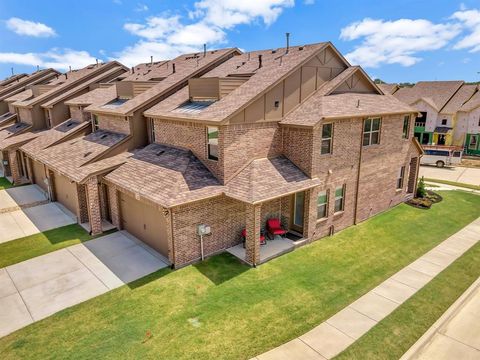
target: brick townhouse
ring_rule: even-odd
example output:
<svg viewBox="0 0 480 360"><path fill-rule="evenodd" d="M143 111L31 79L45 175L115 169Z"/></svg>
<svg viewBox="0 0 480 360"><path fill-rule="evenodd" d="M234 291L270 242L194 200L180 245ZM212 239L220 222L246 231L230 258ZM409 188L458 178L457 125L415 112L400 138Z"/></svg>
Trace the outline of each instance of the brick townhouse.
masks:
<svg viewBox="0 0 480 360"><path fill-rule="evenodd" d="M63 132L67 124L63 123L49 133L20 147L19 152L32 169L29 181L44 187L52 200L59 202L75 215L80 224L84 224L92 233L97 234L111 227L111 220L108 190L100 181L102 175L123 163L127 157L131 155L130 150L142 147L148 143L148 124L143 115L143 111L185 86L189 78L201 75L238 53L238 49L225 49L195 54L185 54L169 61L153 62L136 66L112 85L100 84L97 89L65 102L69 107L72 118L87 128L85 133L66 140L51 142L56 139L56 134Z"/></svg>
<svg viewBox="0 0 480 360"><path fill-rule="evenodd" d="M148 146L136 151L120 166L103 177L102 182L108 189L111 218L114 225L128 231L160 252L177 268L198 260L202 257L231 249L243 260L252 265L261 264L263 247L260 243L268 219L279 218L293 247L333 233L404 201L414 194L421 148L413 137L414 109L381 91L359 67L352 67L329 42L304 46L251 52L235 56L203 76L189 81L189 85L143 113L151 125ZM199 223L210 227L211 233L203 238L196 234ZM245 234L245 250L240 246ZM271 245L279 240L267 241Z"/></svg>
<svg viewBox="0 0 480 360"><path fill-rule="evenodd" d="M93 133L44 148L31 147L38 138L19 148L28 160L40 163L44 170L43 178L32 182L47 180L52 199L62 202L76 214L79 222L88 222L92 233L101 233L107 222L129 232L165 256L174 267L181 267L213 254L228 250L252 266L265 261L265 249L285 243L288 250L351 226L412 197L415 191L421 149L413 134L414 120L418 111L378 88L360 67L351 66L330 42L302 46L242 53L234 48L185 56L159 64L155 79L144 81L138 74L148 72L148 66L130 72L129 77L108 88L100 88L69 101L70 109L86 120L92 119ZM261 246L268 219L279 219L287 233L283 239L268 240ZM198 236L198 225L206 225L210 229L206 236Z"/></svg>
<svg viewBox="0 0 480 360"><path fill-rule="evenodd" d="M0 130L0 150L3 160L3 171L5 175L11 177L14 184L29 182L33 175L32 165L24 157L20 150L20 146L54 131L67 138L79 131L85 130L85 126L79 122L71 121L64 126L56 127L70 118L69 108L65 103L68 99L88 92L102 82L107 82L115 79L120 75L129 70L116 61L106 63L90 65L82 69L70 71L61 75L56 74L55 78L46 83L32 85L23 91L4 100L8 103L10 111L16 113L16 119L14 123Z"/></svg>

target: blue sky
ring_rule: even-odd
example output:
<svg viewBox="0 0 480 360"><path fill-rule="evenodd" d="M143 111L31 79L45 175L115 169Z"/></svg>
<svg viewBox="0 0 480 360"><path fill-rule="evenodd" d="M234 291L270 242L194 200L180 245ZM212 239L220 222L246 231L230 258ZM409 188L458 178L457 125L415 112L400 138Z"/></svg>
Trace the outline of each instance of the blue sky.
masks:
<svg viewBox="0 0 480 360"><path fill-rule="evenodd" d="M61 70L80 67L99 59L117 59L128 65L149 61L151 55L157 60L173 57L182 52L197 51L206 42L209 48L237 46L244 51L285 46L285 32L291 32L291 44L301 44L330 41L354 64L362 65L369 74L389 82L460 79L480 82L480 0L467 0L460 2L450 0L344 1L302 0L199 0L193 1L173 0L152 1L100 0L63 1L0 0L0 77L9 76L13 66L15 73L32 71L37 67L55 67Z"/></svg>

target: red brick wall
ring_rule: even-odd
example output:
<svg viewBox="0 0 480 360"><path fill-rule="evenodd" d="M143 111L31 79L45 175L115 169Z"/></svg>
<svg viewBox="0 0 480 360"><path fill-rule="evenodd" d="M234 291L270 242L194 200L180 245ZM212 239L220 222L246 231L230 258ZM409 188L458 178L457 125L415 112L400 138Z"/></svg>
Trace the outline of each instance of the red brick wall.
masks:
<svg viewBox="0 0 480 360"><path fill-rule="evenodd" d="M200 239L196 232L196 225L204 223L211 227L212 234L204 237L204 252L205 256L224 250L241 242L241 232L245 225L245 205L238 201L224 197L216 197L216 198L205 200L174 208L172 212L175 265L178 267L200 259L201 255L200 243Z"/></svg>
<svg viewBox="0 0 480 360"><path fill-rule="evenodd" d="M312 157L313 135L313 131L310 129L306 129L289 127L285 127L282 129L283 147L283 154L299 168L308 175L312 175Z"/></svg>
<svg viewBox="0 0 480 360"><path fill-rule="evenodd" d="M111 131L124 134L130 134L130 122L122 116L115 116L107 115L101 114L103 115L98 115L99 128L102 129Z"/></svg>
<svg viewBox="0 0 480 360"><path fill-rule="evenodd" d="M84 121L88 122L91 120L90 115L89 113L84 111L84 107L77 106L73 106L73 105L69 107L71 120L72 119L78 121Z"/></svg>

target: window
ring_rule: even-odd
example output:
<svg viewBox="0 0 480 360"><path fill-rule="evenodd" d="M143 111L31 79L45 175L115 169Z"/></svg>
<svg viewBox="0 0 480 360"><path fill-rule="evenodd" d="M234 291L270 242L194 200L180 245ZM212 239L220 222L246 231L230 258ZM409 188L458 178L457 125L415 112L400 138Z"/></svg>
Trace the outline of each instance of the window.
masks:
<svg viewBox="0 0 480 360"><path fill-rule="evenodd" d="M321 154L331 154L332 152L332 148L333 128L333 124L329 123L331 124L324 124L322 127L322 135L321 150Z"/></svg>
<svg viewBox="0 0 480 360"><path fill-rule="evenodd" d="M214 160L218 160L218 127L209 127L211 126L207 127L207 141L208 155L208 159Z"/></svg>
<svg viewBox="0 0 480 360"><path fill-rule="evenodd" d="M397 180L397 184L396 188L398 189L402 189L403 188L405 172L405 166L402 166L399 171L398 177Z"/></svg>
<svg viewBox="0 0 480 360"><path fill-rule="evenodd" d="M447 119L442 119L441 124L442 125L447 125Z"/></svg>
<svg viewBox="0 0 480 360"><path fill-rule="evenodd" d="M327 191L323 191L318 194L317 201L317 219L322 219L327 217L328 213L328 196Z"/></svg>
<svg viewBox="0 0 480 360"><path fill-rule="evenodd" d="M344 201L345 185L338 187L335 190L335 213L340 212L344 210Z"/></svg>
<svg viewBox="0 0 480 360"><path fill-rule="evenodd" d="M404 139L408 139L409 135L410 127L410 115L406 115L405 117L404 115L403 128L403 137Z"/></svg>
<svg viewBox="0 0 480 360"><path fill-rule="evenodd" d="M480 117L478 121L478 126L480 126Z"/></svg>
<svg viewBox="0 0 480 360"><path fill-rule="evenodd" d="M99 125L98 116L94 114L92 116L92 126L93 132L94 132L99 129Z"/></svg>
<svg viewBox="0 0 480 360"><path fill-rule="evenodd" d="M371 119L367 119L364 121L363 142L363 146L367 146L372 145L379 144L380 140L380 133L381 119L379 118L375 118Z"/></svg>
<svg viewBox="0 0 480 360"><path fill-rule="evenodd" d="M478 139L478 135L471 135L470 138L469 145L469 149L476 150L477 146Z"/></svg>

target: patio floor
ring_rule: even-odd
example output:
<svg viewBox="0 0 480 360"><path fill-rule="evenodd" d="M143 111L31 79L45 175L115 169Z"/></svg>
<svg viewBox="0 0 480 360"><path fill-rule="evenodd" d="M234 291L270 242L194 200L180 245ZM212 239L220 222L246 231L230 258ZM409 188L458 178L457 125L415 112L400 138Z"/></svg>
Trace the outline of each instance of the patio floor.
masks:
<svg viewBox="0 0 480 360"><path fill-rule="evenodd" d="M292 240L282 238L277 236L274 240L267 240L267 244L260 246L260 264L293 250L296 246ZM245 255L246 251L242 243L241 243L226 250L228 252L243 261L245 261Z"/></svg>

